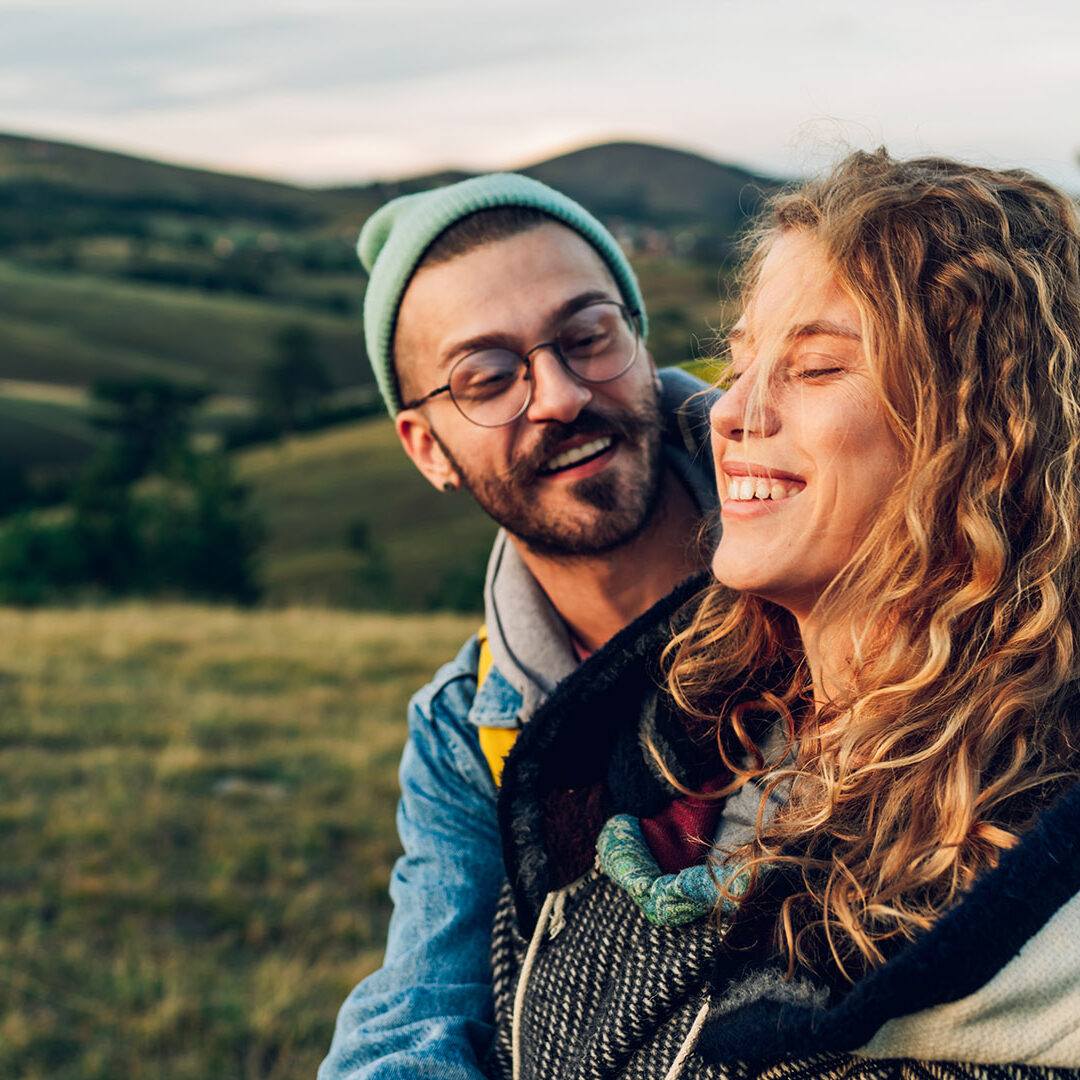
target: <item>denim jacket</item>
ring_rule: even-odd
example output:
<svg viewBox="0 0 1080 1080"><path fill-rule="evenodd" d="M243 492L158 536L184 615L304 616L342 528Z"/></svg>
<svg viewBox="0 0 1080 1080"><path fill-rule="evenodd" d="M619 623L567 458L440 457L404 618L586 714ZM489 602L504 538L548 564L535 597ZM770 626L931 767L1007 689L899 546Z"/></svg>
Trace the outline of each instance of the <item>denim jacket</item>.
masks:
<svg viewBox="0 0 1080 1080"><path fill-rule="evenodd" d="M409 703L407 741L400 767L401 798L396 821L404 854L395 865L389 890L394 905L383 966L353 989L340 1010L331 1048L319 1071L319 1080L484 1080L480 1067L494 1030L489 950L495 909L504 877L496 807L497 791L479 743L478 727L521 727L558 683L572 675L576 664L567 629L503 532L492 550L485 588L486 627L494 664L478 692L476 682L479 647L474 636ZM716 504L706 413L713 400L700 381L674 368L661 372L665 459L705 512Z"/></svg>

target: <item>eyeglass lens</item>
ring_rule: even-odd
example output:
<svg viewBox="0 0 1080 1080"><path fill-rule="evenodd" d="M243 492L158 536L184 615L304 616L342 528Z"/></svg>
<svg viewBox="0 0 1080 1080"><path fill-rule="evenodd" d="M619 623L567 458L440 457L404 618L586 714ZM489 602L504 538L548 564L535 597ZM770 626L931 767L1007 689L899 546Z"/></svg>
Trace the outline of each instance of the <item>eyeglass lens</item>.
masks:
<svg viewBox="0 0 1080 1080"><path fill-rule="evenodd" d="M635 359L638 341L636 327L620 305L613 302L597 302L581 309L569 317L555 336L554 343L559 359L579 379L590 384L611 381L624 373ZM510 349L485 349L467 355L457 362L449 376L450 395L465 418L484 426L498 426L517 417L524 408L530 392L526 360Z"/></svg>

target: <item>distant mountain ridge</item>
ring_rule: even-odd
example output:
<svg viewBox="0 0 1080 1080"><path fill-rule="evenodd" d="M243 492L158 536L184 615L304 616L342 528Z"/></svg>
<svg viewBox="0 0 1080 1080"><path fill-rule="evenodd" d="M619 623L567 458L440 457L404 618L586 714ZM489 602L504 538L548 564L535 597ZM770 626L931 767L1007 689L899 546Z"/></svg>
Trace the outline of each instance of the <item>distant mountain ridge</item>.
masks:
<svg viewBox="0 0 1080 1080"><path fill-rule="evenodd" d="M0 199L9 204L13 195L33 183L41 193L57 188L69 195L78 192L82 202L95 198L107 202L203 211L208 207L275 218L285 211L291 217L322 216L319 206L321 193L280 182L167 163L129 154L52 140L0 133Z"/></svg>
<svg viewBox="0 0 1080 1080"><path fill-rule="evenodd" d="M389 197L445 185L478 173L455 169L403 178L397 181L316 187L219 172L48 139L0 133L0 200L10 203L12 191L31 183L41 189L58 188L69 196L78 190L82 197L179 210L271 220L288 217L298 224L364 218ZM778 180L679 149L641 142L613 142L589 146L516 169L563 191L602 217L646 222L658 226L708 222L725 229L736 229L766 193L778 187Z"/></svg>
<svg viewBox="0 0 1080 1080"><path fill-rule="evenodd" d="M727 230L736 231L758 207L763 196L779 188L781 181L736 166L720 163L692 152L637 142L614 142L584 148L526 167L521 171L560 190L590 207L597 216L644 220L659 226L711 221Z"/></svg>

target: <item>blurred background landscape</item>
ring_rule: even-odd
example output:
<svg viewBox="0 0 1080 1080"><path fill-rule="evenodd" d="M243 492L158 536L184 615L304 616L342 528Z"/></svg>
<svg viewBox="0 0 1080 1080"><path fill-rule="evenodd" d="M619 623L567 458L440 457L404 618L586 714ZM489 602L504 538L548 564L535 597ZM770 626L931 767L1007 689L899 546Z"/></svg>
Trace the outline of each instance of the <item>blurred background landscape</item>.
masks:
<svg viewBox="0 0 1080 1080"><path fill-rule="evenodd" d="M368 214L392 196L465 178L462 171L322 190L189 169L45 140L0 135L0 538L0 602L37 603L128 595L190 596L248 603L305 603L378 610L479 610L484 559L493 530L466 498L438 499L399 452L364 356L360 320L365 278L354 252L355 237ZM603 218L624 244L641 278L651 322L650 346L660 365L706 358L740 229L777 181L689 153L649 144L618 143L590 147L527 167L523 171L565 191Z"/></svg>
<svg viewBox="0 0 1080 1080"><path fill-rule="evenodd" d="M467 498L436 494L401 453L365 360L360 319L365 279L353 249L364 218L390 196L463 178L459 171L323 190L196 170L48 140L0 135L0 642L0 838L0 1076L57 1080L312 1076L330 1041L335 1011L354 982L378 966L389 910L386 888L397 847L393 821L406 701L477 627L492 525ZM670 148L636 142L587 147L525 169L585 203L615 231L639 272L652 322L650 345L660 364L702 362L723 315L738 234L775 180Z"/></svg>

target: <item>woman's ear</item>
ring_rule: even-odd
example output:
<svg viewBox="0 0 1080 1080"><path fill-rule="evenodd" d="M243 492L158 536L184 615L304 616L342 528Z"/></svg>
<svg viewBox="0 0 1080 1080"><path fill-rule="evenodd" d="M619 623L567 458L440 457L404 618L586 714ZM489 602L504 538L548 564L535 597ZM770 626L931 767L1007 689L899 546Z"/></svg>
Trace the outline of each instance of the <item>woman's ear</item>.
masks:
<svg viewBox="0 0 1080 1080"><path fill-rule="evenodd" d="M435 488L441 491L456 491L461 485L461 478L435 437L426 418L417 409L406 409L395 416L395 427L400 441L405 451L418 469Z"/></svg>

